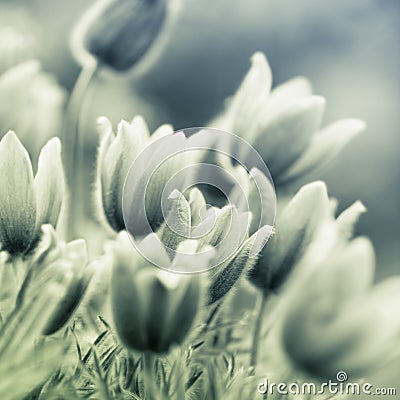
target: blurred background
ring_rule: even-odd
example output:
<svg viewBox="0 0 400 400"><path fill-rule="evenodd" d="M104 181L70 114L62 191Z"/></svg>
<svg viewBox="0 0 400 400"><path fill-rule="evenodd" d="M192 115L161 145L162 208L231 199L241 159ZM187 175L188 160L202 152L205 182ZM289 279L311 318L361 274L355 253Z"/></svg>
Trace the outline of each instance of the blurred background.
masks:
<svg viewBox="0 0 400 400"><path fill-rule="evenodd" d="M369 236L376 247L378 265L377 280L400 271L400 170L399 166L400 134L400 52L398 39L400 35L400 3L396 0L338 0L334 2L315 0L218 0L182 0L177 20L168 35L155 63L146 67L141 74L129 77L100 76L91 89L91 96L86 123L87 135L95 140L94 125L95 117L104 114L117 123L121 118L130 119L137 114L144 114L152 128L161 123L172 123L176 129L203 125L221 109L224 99L233 93L249 68L249 58L257 49L265 52L272 68L275 86L296 75L305 75L312 82L315 92L328 98L324 124L343 117L354 117L364 119L368 125L367 131L355 139L327 169L319 176L327 182L331 195L339 199L340 210L360 198L369 209L358 224L358 233ZM71 90L79 72L79 67L72 58L69 46L69 35L82 12L92 1L88 0L52 1L48 0L4 1L0 1L0 23L4 45L7 41L5 33L10 25L21 33L21 46L26 46L25 53L40 59L45 71L53 74L64 88Z"/></svg>

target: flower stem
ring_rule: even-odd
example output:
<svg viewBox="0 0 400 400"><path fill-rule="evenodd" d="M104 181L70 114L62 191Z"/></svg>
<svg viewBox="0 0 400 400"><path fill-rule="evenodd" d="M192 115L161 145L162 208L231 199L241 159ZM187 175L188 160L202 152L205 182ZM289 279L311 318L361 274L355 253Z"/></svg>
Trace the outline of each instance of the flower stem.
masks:
<svg viewBox="0 0 400 400"><path fill-rule="evenodd" d="M143 367L143 376L144 394L144 398L151 400L153 399L153 382L155 382L155 359L154 355L150 352L144 352L142 357Z"/></svg>
<svg viewBox="0 0 400 400"><path fill-rule="evenodd" d="M63 140L64 150L63 152L67 183L69 187L68 218L66 238L71 240L76 234L76 225L80 209L83 208L83 202L81 197L83 182L83 151L82 147L83 143L81 135L81 110L89 87L98 69L97 63L83 67L72 91L67 105L66 116L63 129Z"/></svg>
<svg viewBox="0 0 400 400"><path fill-rule="evenodd" d="M268 296L264 293L262 293L259 299L257 310L257 312L254 329L253 333L253 337L252 348L250 356L250 366L255 367L257 363L258 353L259 347L260 337L262 326L262 322L266 307Z"/></svg>

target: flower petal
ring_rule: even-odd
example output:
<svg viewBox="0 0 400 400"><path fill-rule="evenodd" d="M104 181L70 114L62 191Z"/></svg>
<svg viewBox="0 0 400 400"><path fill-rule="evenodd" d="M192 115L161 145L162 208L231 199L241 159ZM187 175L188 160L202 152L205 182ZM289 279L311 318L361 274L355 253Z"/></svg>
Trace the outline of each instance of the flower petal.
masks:
<svg viewBox="0 0 400 400"><path fill-rule="evenodd" d="M367 211L366 207L364 205L361 201L357 201L342 212L338 217L336 221L338 225L341 232L345 239L350 239L353 235L355 225L358 221L361 215Z"/></svg>
<svg viewBox="0 0 400 400"><path fill-rule="evenodd" d="M285 172L307 148L310 142L312 135L319 130L325 106L325 99L320 96L309 96L290 101L285 107L268 119L264 125L260 128L260 132L253 144L266 162L275 180L279 179L279 175Z"/></svg>
<svg viewBox="0 0 400 400"><path fill-rule="evenodd" d="M59 138L53 138L43 147L39 156L38 167L38 171L34 180L34 184L36 195L37 212L36 225L38 232L43 224L49 224L56 227L59 217L65 194L64 174L61 157L61 144Z"/></svg>
<svg viewBox="0 0 400 400"><path fill-rule="evenodd" d="M36 212L36 204L33 181L33 175L32 166L28 154L26 150L18 139L14 132L9 131L3 138L0 143L0 179L1 183L0 196L0 241L3 248L13 254L27 251L32 242L35 230Z"/></svg>
<svg viewBox="0 0 400 400"><path fill-rule="evenodd" d="M355 119L344 119L336 122L323 129L320 133L314 136L308 149L303 154L280 178L280 182L288 182L308 173L312 170L320 168L332 160L353 137L365 130L366 125L363 121Z"/></svg>
<svg viewBox="0 0 400 400"><path fill-rule="evenodd" d="M226 110L222 116L218 118L220 127L236 134L240 135L250 142L256 131L254 125L256 118L266 103L269 95L272 83L272 75L270 67L264 53L258 52L251 57L251 67L243 80L236 93L230 101Z"/></svg>

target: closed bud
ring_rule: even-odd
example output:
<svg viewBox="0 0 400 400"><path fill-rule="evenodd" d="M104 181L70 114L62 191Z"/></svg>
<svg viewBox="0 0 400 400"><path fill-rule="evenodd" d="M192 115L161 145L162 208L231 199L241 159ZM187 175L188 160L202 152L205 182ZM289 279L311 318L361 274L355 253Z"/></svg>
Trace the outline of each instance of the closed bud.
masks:
<svg viewBox="0 0 400 400"><path fill-rule="evenodd" d="M78 24L73 35L73 51L79 62L85 65L87 61L94 58L98 63L117 71L126 71L133 67L148 51L159 34L165 22L167 14L167 0L100 0L89 9Z"/></svg>

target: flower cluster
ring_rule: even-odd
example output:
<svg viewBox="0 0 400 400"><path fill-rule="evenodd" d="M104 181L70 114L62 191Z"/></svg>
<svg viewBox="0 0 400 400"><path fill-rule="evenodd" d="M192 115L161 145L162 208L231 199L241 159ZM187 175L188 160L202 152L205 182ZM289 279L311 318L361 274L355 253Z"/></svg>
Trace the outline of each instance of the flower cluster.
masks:
<svg viewBox="0 0 400 400"><path fill-rule="evenodd" d="M70 171L64 171L59 138L51 138L40 151L36 175L29 154L13 131L6 133L0 141L0 348L0 398L190 399L249 398L255 394L258 373L290 374L296 381L310 375L314 380L329 379L345 369L354 379L364 379L400 357L394 353L399 341L400 280L396 276L374 285L375 260L371 241L354 236L354 226L366 209L359 200L336 216L336 200L330 197L326 183L319 181L299 185L313 172L337 155L343 146L366 127L364 122L354 119L341 120L320 128L326 100L313 94L308 80L299 77L273 89L270 69L264 54L255 53L248 73L225 109L211 122L212 128L193 128L174 132L171 125L163 125L151 133L144 118L138 115L130 122L122 120L115 130L107 117L98 118L99 141L93 195L97 220L73 221L77 227L85 225L85 240L65 237L65 227L77 213L70 213L75 204L74 178L67 189L63 177L81 173L82 165L69 165ZM131 69L148 53L168 15L168 1L103 1L97 2L78 27L75 40L76 55L84 68L88 59L117 72ZM0 94L9 101L0 103L0 116L5 128L36 137L28 149L34 159L41 141L59 128L63 93L33 60L16 66L0 76ZM73 146L73 133L79 138L79 115L67 115L63 141ZM249 311L242 303L249 298L252 305L258 299L261 307ZM104 250L99 254L91 249L92 241L99 241ZM287 190L285 199L279 190L285 185ZM67 160L78 159L67 153ZM288 187L294 181L299 188Z"/></svg>

